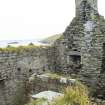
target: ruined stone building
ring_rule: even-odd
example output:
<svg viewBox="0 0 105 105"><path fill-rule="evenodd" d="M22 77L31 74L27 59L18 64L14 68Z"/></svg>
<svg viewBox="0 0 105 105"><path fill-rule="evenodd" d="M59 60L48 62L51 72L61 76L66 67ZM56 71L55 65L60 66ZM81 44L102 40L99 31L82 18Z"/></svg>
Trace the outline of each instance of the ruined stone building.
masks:
<svg viewBox="0 0 105 105"><path fill-rule="evenodd" d="M22 79L27 78L34 73L41 73L49 71L60 73L62 73L66 75L70 75L73 78L77 78L79 79L88 86L95 90L95 95L99 98L105 98L105 46L105 21L103 17L98 13L97 0L75 0L76 8L76 12L75 17L65 31L61 37L55 41L53 45L48 47L49 46L41 47L25 50L25 52L18 54L14 52L4 51L6 52L0 51L0 105L11 105L11 99L14 97L16 88L16 83L21 81Z"/></svg>
<svg viewBox="0 0 105 105"><path fill-rule="evenodd" d="M59 71L57 70L64 71L62 72L70 75L75 76L84 82L89 86L95 88L99 86L97 94L101 94L102 93L105 95L104 91L103 93L102 91L103 88L104 90L104 86L105 80L104 82L105 66L105 21L103 17L98 13L97 0L75 0L76 6L76 15L75 17L70 24L66 29L61 38L56 41L55 45L57 49L57 59L54 63L57 65L55 71ZM102 95L98 95L99 97L103 97ZM101 90L100 92L99 89L101 86Z"/></svg>

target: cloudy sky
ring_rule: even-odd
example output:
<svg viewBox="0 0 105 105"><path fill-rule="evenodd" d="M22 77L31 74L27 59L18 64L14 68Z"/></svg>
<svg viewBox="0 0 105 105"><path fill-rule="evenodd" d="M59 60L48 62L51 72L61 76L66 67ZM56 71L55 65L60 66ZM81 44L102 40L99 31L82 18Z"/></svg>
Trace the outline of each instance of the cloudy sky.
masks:
<svg viewBox="0 0 105 105"><path fill-rule="evenodd" d="M56 34L62 33L75 15L75 0L0 0L0 40L4 40L21 39L30 39L43 38ZM105 15L105 0L98 0L99 4L98 4L100 15L101 13L104 17Z"/></svg>

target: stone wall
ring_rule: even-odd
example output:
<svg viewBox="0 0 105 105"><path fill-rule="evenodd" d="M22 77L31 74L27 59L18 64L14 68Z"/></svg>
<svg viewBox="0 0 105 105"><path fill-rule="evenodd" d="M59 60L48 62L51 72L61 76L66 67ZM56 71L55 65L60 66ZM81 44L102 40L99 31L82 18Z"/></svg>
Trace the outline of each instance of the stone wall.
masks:
<svg viewBox="0 0 105 105"><path fill-rule="evenodd" d="M95 1L96 5L98 0L78 0L77 3L80 2L79 8L77 8L78 13L74 19L72 21L63 34L63 36L55 42L56 50L57 54L56 63L57 67L56 71L60 71L69 75L74 76L78 78L84 83L88 86L95 89L98 88L97 95L97 96L101 98L104 97L105 93L104 89L105 85L105 78L103 78L105 74L105 62L105 38L105 21L103 17L99 15L98 11L92 7L93 2ZM79 5L77 4L76 4L77 6Z"/></svg>
<svg viewBox="0 0 105 105"><path fill-rule="evenodd" d="M30 49L26 49L20 53L5 51L6 52L1 51L0 54L0 105L10 105L11 99L15 91L16 86L17 82L19 82L25 79L25 78L29 78L33 73L39 74L45 72L51 71L65 74L70 76L74 78L74 77L79 79L88 86L92 88L91 89L95 88L95 96L99 97L100 98L105 98L105 62L105 21L103 17L99 15L99 14L96 8L97 8L97 0L76 0L77 9L77 13L75 18L74 18L61 37L55 41L55 42L52 46L32 48ZM42 88L47 88L46 86L40 82L39 82L38 86L45 86L45 87ZM57 85L57 83L53 83L52 81L50 85ZM93 5L93 2L95 2L95 5ZM80 3L80 5L77 4Z"/></svg>
<svg viewBox="0 0 105 105"><path fill-rule="evenodd" d="M41 74L39 73L47 72L49 67L48 68L49 64L47 57L49 56L47 56L47 52L46 52L48 48L46 47L40 47L38 48L26 49L25 51L19 54L15 52L11 52L7 51L3 52L2 50L0 53L0 105L11 105L11 101L13 98L15 94L17 87L18 89L17 84L18 84L22 85L21 84L22 81L29 78L31 74L32 75L34 73ZM18 51L18 48L17 49Z"/></svg>
<svg viewBox="0 0 105 105"><path fill-rule="evenodd" d="M61 71L62 72L69 75L73 75L77 76L77 75L81 70L81 38L80 38L83 34L82 35L83 26L83 22L79 20L79 18L77 17L75 18L74 18L70 25L66 28L65 32L64 32L62 37L54 43L56 47L57 50L56 51L57 56L56 60L57 66L61 66L60 67L56 69L59 71L60 69Z"/></svg>
<svg viewBox="0 0 105 105"><path fill-rule="evenodd" d="M75 79L71 79L68 77L60 76L56 74L46 73L45 74L39 75L35 74L30 77L29 80L31 82L29 82L31 86L31 91L32 89L31 94L36 94L43 91L48 91L49 90L57 92L62 92L67 86L71 86L75 84L76 82L76 80Z"/></svg>

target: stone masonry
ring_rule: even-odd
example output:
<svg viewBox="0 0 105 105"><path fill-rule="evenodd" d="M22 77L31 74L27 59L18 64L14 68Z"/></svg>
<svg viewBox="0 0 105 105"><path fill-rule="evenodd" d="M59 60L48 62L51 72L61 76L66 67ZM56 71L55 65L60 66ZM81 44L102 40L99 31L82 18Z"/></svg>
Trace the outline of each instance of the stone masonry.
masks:
<svg viewBox="0 0 105 105"><path fill-rule="evenodd" d="M76 6L76 16L72 21L63 34L60 39L58 39L55 43L56 49L57 47L56 53L58 57L56 58L55 63L57 66L55 71L59 71L64 73L67 75L71 75L72 77L76 77L80 79L80 80L88 85L92 89L96 89L97 93L100 98L104 97L105 93L104 89L105 85L105 81L104 77L105 71L105 63L104 65L105 57L105 21L103 17L98 13L97 0L75 0ZM100 87L97 92L96 86L97 87ZM98 91L100 90L101 92Z"/></svg>
<svg viewBox="0 0 105 105"><path fill-rule="evenodd" d="M88 86L89 86L91 90L95 91L93 96L100 98L105 98L105 46L105 21L103 17L98 13L97 0L75 0L76 6L76 15L61 37L55 41L55 43L51 46L46 46L35 48L30 49L26 49L25 51L20 54L14 52L4 51L6 52L1 51L0 54L0 105L11 105L11 101L15 94L17 86L17 83L21 83L22 80L27 79L34 73L39 74L41 74L50 71L60 73L71 76L73 78L77 78L79 79Z"/></svg>
<svg viewBox="0 0 105 105"><path fill-rule="evenodd" d="M0 54L0 105L12 105L11 102L11 101L15 95L16 93L15 94L17 87L18 89L17 84L20 85L21 85L21 82L27 79L34 73L41 74L39 73L47 72L48 68L48 64L47 55L46 56L47 52L46 53L47 49L46 47L38 47L40 48L36 48L28 49L24 50L21 54L16 53L18 52L1 51Z"/></svg>

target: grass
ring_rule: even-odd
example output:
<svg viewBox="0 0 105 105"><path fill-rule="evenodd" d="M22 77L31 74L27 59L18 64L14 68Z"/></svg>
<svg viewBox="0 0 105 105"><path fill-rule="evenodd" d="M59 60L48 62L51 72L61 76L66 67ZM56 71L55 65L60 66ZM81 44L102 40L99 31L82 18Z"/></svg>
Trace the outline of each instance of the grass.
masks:
<svg viewBox="0 0 105 105"><path fill-rule="evenodd" d="M71 79L71 77L69 76L64 75L57 73L51 72L47 72L49 73L42 74L49 77L52 79L59 79L64 78Z"/></svg>
<svg viewBox="0 0 105 105"><path fill-rule="evenodd" d="M55 73L48 73L44 74L51 78L54 79L58 78L58 79L62 77L62 76L59 75Z"/></svg>
<svg viewBox="0 0 105 105"><path fill-rule="evenodd" d="M47 102L47 100L43 98L42 99L38 99L34 100L35 99L30 99L30 102L25 105L44 105L42 104Z"/></svg>
<svg viewBox="0 0 105 105"><path fill-rule="evenodd" d="M64 92L64 96L59 97L50 105L90 105L88 94L87 88L82 84L79 82L78 82L73 86L67 87Z"/></svg>
<svg viewBox="0 0 105 105"><path fill-rule="evenodd" d="M56 34L58 35L54 35L47 38L43 40L42 41L42 42L52 44L63 35L61 34Z"/></svg>
<svg viewBox="0 0 105 105"><path fill-rule="evenodd" d="M0 52L6 53L4 52L14 53L21 54L25 52L26 51L30 51L28 50L39 48L43 48L45 46L38 46L30 44L26 46L20 46L16 47L10 46L10 45L5 48L0 48Z"/></svg>
<svg viewBox="0 0 105 105"><path fill-rule="evenodd" d="M58 97L48 104L49 105L91 105L88 94L88 90L86 86L85 86L79 82L77 81L73 86L69 86L66 88L65 89L63 93L65 94L62 96L60 96ZM45 104L45 100L41 99L37 99L39 100L29 100L31 101L27 104L25 105L45 105L44 102Z"/></svg>

